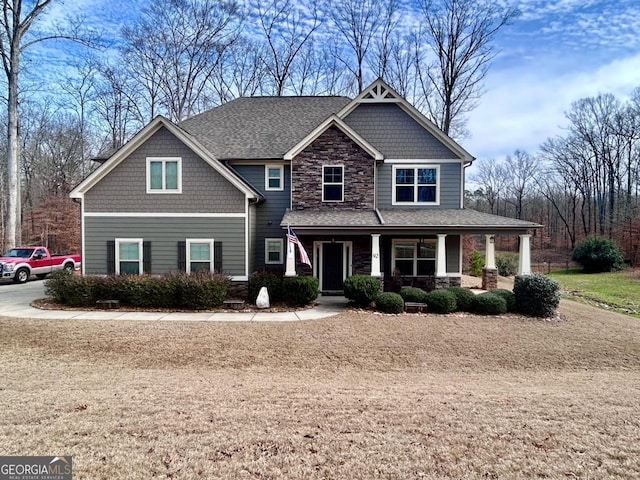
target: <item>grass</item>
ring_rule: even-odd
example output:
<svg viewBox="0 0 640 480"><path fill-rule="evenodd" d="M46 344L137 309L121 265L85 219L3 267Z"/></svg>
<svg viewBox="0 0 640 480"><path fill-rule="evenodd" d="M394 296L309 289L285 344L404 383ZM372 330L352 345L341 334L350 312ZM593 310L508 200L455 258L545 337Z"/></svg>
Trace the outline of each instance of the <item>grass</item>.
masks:
<svg viewBox="0 0 640 480"><path fill-rule="evenodd" d="M513 316L485 317L466 315L375 315L351 311L325 320L289 323L105 322L0 319L0 409L0 449L4 455L73 455L74 479L222 478L247 479L448 479L603 478L634 479L640 477L640 329L633 318L566 301L560 309L564 320L544 321Z"/></svg>
<svg viewBox="0 0 640 480"><path fill-rule="evenodd" d="M550 275L561 283L564 293L584 300L602 307L608 308L640 318L640 273L636 270L628 270L617 272L590 274L585 274L578 268L573 269L553 271Z"/></svg>

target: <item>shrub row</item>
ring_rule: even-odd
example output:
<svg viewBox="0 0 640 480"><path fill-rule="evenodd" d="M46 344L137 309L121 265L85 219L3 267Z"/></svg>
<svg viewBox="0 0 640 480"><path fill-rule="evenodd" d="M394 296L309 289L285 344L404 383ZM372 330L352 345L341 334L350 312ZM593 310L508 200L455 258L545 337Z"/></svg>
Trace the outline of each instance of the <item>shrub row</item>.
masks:
<svg viewBox="0 0 640 480"><path fill-rule="evenodd" d="M490 315L497 315L509 312L518 312L529 316L544 317L552 316L559 304L560 296L560 285L554 280L541 273L516 277L514 291L503 289L496 289L477 295L465 288L455 287L433 291L428 293L418 288L404 288L398 293L389 292L380 294L380 280L364 275L355 275L345 280L344 286L345 296L357 306L366 307L375 302L377 310L387 313L399 313L403 311L405 302L425 303L429 311L436 313L450 313L456 311L462 311Z"/></svg>
<svg viewBox="0 0 640 480"><path fill-rule="evenodd" d="M287 304L295 306L303 306L308 304L315 300L318 296L319 290L319 280L315 277L310 276L288 277L283 277L282 273L278 272L264 271L260 271L252 274L249 280L249 294L248 299L250 303L255 303L259 292L262 287L266 287L269 295L270 302L272 303L284 301Z"/></svg>
<svg viewBox="0 0 640 480"><path fill-rule="evenodd" d="M198 310L211 308L221 305L227 295L230 282L227 276L219 274L199 273L195 274L177 273L164 275L159 277L130 275L118 276L78 276L68 271L54 272L45 282L45 293L62 304L77 307L93 306L99 300L117 300L123 305L147 308L180 308Z"/></svg>

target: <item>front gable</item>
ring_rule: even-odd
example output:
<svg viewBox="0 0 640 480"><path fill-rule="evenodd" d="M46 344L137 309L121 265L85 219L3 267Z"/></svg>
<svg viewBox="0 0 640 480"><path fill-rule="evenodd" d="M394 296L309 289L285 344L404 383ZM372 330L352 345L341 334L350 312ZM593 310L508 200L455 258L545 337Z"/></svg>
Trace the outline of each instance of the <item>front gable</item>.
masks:
<svg viewBox="0 0 640 480"><path fill-rule="evenodd" d="M252 189L227 168L216 160L190 136L162 117L157 117L71 192L71 197L82 199L84 212L91 213L245 213L247 199L258 198L259 194ZM170 176L164 169L170 163L172 178L166 190L164 184L152 185L150 169L157 167L162 168L161 176L162 182ZM177 165L177 178L175 171Z"/></svg>

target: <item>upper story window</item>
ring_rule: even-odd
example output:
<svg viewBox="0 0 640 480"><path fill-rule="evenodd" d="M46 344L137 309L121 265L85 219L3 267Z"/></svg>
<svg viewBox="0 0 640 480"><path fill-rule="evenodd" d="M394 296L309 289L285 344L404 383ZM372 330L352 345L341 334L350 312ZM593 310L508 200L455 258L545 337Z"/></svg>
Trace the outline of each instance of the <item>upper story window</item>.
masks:
<svg viewBox="0 0 640 480"><path fill-rule="evenodd" d="M344 182L344 166L323 166L322 185L322 202L343 202Z"/></svg>
<svg viewBox="0 0 640 480"><path fill-rule="evenodd" d="M271 166L267 165L265 168L266 177L265 186L266 191L282 191L284 187L284 178L283 174L284 170L283 166Z"/></svg>
<svg viewBox="0 0 640 480"><path fill-rule="evenodd" d="M200 271L209 272L214 270L214 239L186 239L186 263L187 271L194 273Z"/></svg>
<svg viewBox="0 0 640 480"><path fill-rule="evenodd" d="M182 183L181 158L177 157L149 157L147 160L147 193L181 193Z"/></svg>
<svg viewBox="0 0 640 480"><path fill-rule="evenodd" d="M393 167L393 204L439 204L439 166L397 165Z"/></svg>

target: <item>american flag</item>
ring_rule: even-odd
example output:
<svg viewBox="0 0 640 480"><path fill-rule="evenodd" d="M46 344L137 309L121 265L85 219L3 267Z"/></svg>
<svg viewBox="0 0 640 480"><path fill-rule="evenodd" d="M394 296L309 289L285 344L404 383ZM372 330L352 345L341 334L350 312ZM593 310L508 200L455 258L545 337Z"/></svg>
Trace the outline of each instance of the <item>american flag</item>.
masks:
<svg viewBox="0 0 640 480"><path fill-rule="evenodd" d="M311 268L311 263L306 251L291 227L289 225L287 237L290 242L298 246L300 262L307 265Z"/></svg>

